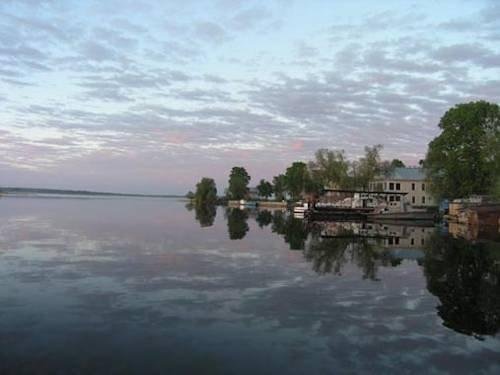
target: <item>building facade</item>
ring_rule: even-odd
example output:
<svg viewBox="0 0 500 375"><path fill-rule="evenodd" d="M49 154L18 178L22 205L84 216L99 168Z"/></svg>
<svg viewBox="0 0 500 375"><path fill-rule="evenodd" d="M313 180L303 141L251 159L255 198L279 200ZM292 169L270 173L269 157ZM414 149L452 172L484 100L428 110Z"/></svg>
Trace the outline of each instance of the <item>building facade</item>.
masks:
<svg viewBox="0 0 500 375"><path fill-rule="evenodd" d="M437 202L430 193L429 188L429 182L424 172L423 168L413 167L399 167L394 169L389 175L376 178L370 185L370 190L375 191L382 191L388 193L387 198L388 202L395 202L404 199L404 203L416 207L430 207L437 206ZM402 196L396 193L406 193L406 195ZM392 195L390 193L392 192L397 194Z"/></svg>

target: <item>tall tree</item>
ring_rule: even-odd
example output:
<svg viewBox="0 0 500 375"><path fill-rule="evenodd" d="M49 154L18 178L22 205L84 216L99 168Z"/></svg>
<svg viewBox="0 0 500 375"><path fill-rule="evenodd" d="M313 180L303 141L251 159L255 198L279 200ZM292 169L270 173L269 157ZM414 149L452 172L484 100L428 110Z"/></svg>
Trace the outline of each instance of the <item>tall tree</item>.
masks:
<svg viewBox="0 0 500 375"><path fill-rule="evenodd" d="M230 198L235 200L244 199L248 193L248 185L251 179L250 175L249 175L244 167L233 167L230 174L229 179L228 193Z"/></svg>
<svg viewBox="0 0 500 375"><path fill-rule="evenodd" d="M382 171L381 168L382 162L381 164L380 151L382 150L383 146L379 144L371 147L367 146L365 148L365 155L356 162L351 163L352 182L352 186L356 188L368 189L369 183Z"/></svg>
<svg viewBox="0 0 500 375"><path fill-rule="evenodd" d="M424 165L429 176L432 181L431 188L436 196L446 198L467 197L472 194L482 194L492 192L500 172L500 107L496 104L482 101L456 105L448 110L440 120L439 127L443 131L429 145Z"/></svg>
<svg viewBox="0 0 500 375"><path fill-rule="evenodd" d="M265 198L268 199L273 193L273 185L269 182L263 179L261 179L259 185L258 184L257 189L258 191L260 196Z"/></svg>
<svg viewBox="0 0 500 375"><path fill-rule="evenodd" d="M196 186L196 191L194 195L195 206L208 205L212 205L216 203L217 199L217 190L216 185L214 180L210 178L204 177Z"/></svg>
<svg viewBox="0 0 500 375"><path fill-rule="evenodd" d="M284 194L286 190L286 180L285 175L281 174L278 174L280 175L274 177L273 180L273 188L275 196L276 201L282 201L284 198Z"/></svg>
<svg viewBox="0 0 500 375"><path fill-rule="evenodd" d="M305 189L308 183L309 178L309 174L306 163L301 162L294 162L291 166L287 168L285 175L287 190L290 194L293 200L298 200L301 196Z"/></svg>
<svg viewBox="0 0 500 375"><path fill-rule="evenodd" d="M315 154L315 160L309 163L309 168L311 172L311 176L314 181L323 186L343 188L348 184L348 178L349 163L345 156L344 151L337 151L325 149L318 149Z"/></svg>

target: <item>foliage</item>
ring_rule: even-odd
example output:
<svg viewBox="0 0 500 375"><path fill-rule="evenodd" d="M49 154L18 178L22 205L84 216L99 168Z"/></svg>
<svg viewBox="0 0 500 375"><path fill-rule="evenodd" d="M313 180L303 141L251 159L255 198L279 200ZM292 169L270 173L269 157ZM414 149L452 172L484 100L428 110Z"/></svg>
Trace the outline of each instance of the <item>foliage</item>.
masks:
<svg viewBox="0 0 500 375"><path fill-rule="evenodd" d="M499 176L495 185L492 193L495 198L499 200L500 200L500 178Z"/></svg>
<svg viewBox="0 0 500 375"><path fill-rule="evenodd" d="M392 169L397 168L402 168L406 167L406 166L403 161L402 161L398 159L393 159L390 164L390 166Z"/></svg>
<svg viewBox="0 0 500 375"><path fill-rule="evenodd" d="M285 175L287 190L290 194L293 200L298 200L301 196L305 189L309 179L309 173L306 164L302 162L294 162L291 166L287 168Z"/></svg>
<svg viewBox="0 0 500 375"><path fill-rule="evenodd" d="M284 194L286 190L286 179L284 175L283 174L279 174L279 175L274 177L273 180L273 188L275 196L276 201L280 201L284 200Z"/></svg>
<svg viewBox="0 0 500 375"><path fill-rule="evenodd" d="M195 198L195 194L191 191L190 191L186 194L186 198L192 200Z"/></svg>
<svg viewBox="0 0 500 375"><path fill-rule="evenodd" d="M368 189L370 181L373 181L376 176L382 172L381 167L381 163L380 152L384 146L381 145L376 145L371 147L367 146L365 148L365 155L357 161L351 164L351 174L352 178L351 187L356 188Z"/></svg>
<svg viewBox="0 0 500 375"><path fill-rule="evenodd" d="M482 194L492 192L497 179L500 174L500 107L496 104L479 101L458 105L448 110L440 120L439 127L442 131L429 145L424 165L432 182L431 188L436 196L446 198L466 197L472 194Z"/></svg>
<svg viewBox="0 0 500 375"><path fill-rule="evenodd" d="M196 191L194 195L195 205L197 207L204 205L211 205L215 204L217 200L217 192L216 185L214 180L210 178L204 177L196 186Z"/></svg>
<svg viewBox="0 0 500 375"><path fill-rule="evenodd" d="M273 193L273 185L269 182L263 179L261 179L259 185L257 185L257 189L259 193L260 196L265 198L268 199Z"/></svg>
<svg viewBox="0 0 500 375"><path fill-rule="evenodd" d="M344 151L336 151L325 149L319 149L315 154L315 160L309 163L309 167L311 174L312 180L324 186L342 188L347 186L349 177L348 174L349 167L349 163L345 156Z"/></svg>
<svg viewBox="0 0 500 375"><path fill-rule="evenodd" d="M238 200L243 199L247 196L248 192L248 185L251 179L251 178L244 167L233 167L230 174L229 178L229 182L228 191L230 199Z"/></svg>

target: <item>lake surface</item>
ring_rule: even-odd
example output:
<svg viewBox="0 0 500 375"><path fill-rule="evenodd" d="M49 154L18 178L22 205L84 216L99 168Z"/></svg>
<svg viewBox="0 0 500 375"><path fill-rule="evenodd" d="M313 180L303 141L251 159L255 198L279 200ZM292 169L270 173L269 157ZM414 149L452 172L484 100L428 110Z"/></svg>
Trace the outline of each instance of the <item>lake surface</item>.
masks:
<svg viewBox="0 0 500 375"><path fill-rule="evenodd" d="M201 373L241 374L420 373L500 373L500 244L494 239L468 241L451 237L441 228L388 224L324 223L310 226L281 212L260 212L223 209L194 210L177 200L133 198L55 198L5 197L0 200L0 373L147 373L170 374Z"/></svg>

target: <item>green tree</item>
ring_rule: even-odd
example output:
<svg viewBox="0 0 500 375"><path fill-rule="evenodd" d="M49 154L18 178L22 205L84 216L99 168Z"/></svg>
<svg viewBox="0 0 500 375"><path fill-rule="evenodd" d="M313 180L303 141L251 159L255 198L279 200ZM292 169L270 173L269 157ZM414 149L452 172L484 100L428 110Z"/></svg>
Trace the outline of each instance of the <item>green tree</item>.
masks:
<svg viewBox="0 0 500 375"><path fill-rule="evenodd" d="M276 201L282 201L284 198L284 194L286 190L286 179L284 175L283 174L279 174L279 175L274 177L273 180L273 188L275 196Z"/></svg>
<svg viewBox="0 0 500 375"><path fill-rule="evenodd" d="M466 197L472 194L482 194L492 192L500 172L500 107L496 104L482 101L456 105L448 110L440 120L439 127L442 131L440 135L430 142L424 165L432 182L431 189L437 197L448 198Z"/></svg>
<svg viewBox="0 0 500 375"><path fill-rule="evenodd" d="M230 199L238 200L243 199L247 196L248 192L248 185L251 179L245 168L241 167L233 167L230 174L229 178L229 182L228 191Z"/></svg>
<svg viewBox="0 0 500 375"><path fill-rule="evenodd" d="M217 190L216 185L214 180L210 178L204 177L196 186L196 191L194 195L195 206L200 207L198 206L205 205L214 205L217 201Z"/></svg>
<svg viewBox="0 0 500 375"><path fill-rule="evenodd" d="M348 179L349 163L345 156L344 151L336 151L325 149L318 149L315 154L315 160L309 163L309 167L312 179L317 183L324 186L344 188L348 183Z"/></svg>
<svg viewBox="0 0 500 375"><path fill-rule="evenodd" d="M195 194L191 191L190 191L186 194L186 198L192 200L195 198Z"/></svg>
<svg viewBox="0 0 500 375"><path fill-rule="evenodd" d="M365 155L356 162L351 163L351 170L352 178L351 187L355 188L368 189L370 181L373 181L376 176L382 172L382 164L380 156L380 152L384 146L381 145L376 145L371 147L367 146L365 148Z"/></svg>
<svg viewBox="0 0 500 375"><path fill-rule="evenodd" d="M393 159L390 165L392 169L397 168L404 168L406 166L403 161L402 161L398 159Z"/></svg>
<svg viewBox="0 0 500 375"><path fill-rule="evenodd" d="M306 164L302 162L294 162L291 166L287 168L285 175L287 190L290 194L293 200L299 200L304 191L309 179L309 173Z"/></svg>
<svg viewBox="0 0 500 375"><path fill-rule="evenodd" d="M268 199L273 193L273 185L269 182L263 179L261 179L259 185L258 184L257 189L258 191L260 196L265 198Z"/></svg>

